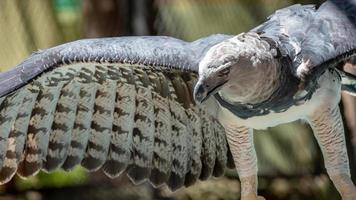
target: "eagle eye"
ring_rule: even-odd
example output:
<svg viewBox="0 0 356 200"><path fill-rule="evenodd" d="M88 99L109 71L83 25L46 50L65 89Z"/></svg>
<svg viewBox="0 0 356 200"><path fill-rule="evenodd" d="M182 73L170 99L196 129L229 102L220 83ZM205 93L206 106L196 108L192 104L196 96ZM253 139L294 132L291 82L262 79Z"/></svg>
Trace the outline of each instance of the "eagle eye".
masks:
<svg viewBox="0 0 356 200"><path fill-rule="evenodd" d="M220 69L218 76L220 77L227 76L230 72L230 68L228 67L229 68L225 68L221 70Z"/></svg>

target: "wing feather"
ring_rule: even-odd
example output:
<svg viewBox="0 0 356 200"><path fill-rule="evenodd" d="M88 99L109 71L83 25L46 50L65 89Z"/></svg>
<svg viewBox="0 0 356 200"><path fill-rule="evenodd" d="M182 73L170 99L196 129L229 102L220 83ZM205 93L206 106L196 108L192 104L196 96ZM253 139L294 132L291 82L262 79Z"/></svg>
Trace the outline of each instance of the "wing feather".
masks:
<svg viewBox="0 0 356 200"><path fill-rule="evenodd" d="M68 171L72 169L77 165L81 163L84 157L90 134L91 130L91 124L93 117L94 108L95 100L95 96L97 92L97 88L98 86L93 79L95 71L95 65L90 65L81 69L78 75L75 79L80 85L79 99L76 116L72 133L70 147L69 145L68 154L62 168Z"/></svg>
<svg viewBox="0 0 356 200"><path fill-rule="evenodd" d="M54 114L58 100L61 89L61 85L53 86L44 86L45 82L40 82L42 87L37 98L36 102L31 114L31 118L29 124L26 143L26 148L24 152L24 159L19 163L18 174L22 177L26 177L34 175L42 168L42 161L46 158L47 154L48 145L49 139L49 132L50 132L54 117Z"/></svg>
<svg viewBox="0 0 356 200"><path fill-rule="evenodd" d="M185 186L189 186L194 184L199 178L201 174L202 168L202 162L201 158L202 148L202 121L200 117L200 108L196 107L192 93L193 95L194 86L196 82L196 77L189 75L183 75L182 77L187 86L186 91L187 92L183 95L187 98L186 101L190 102L189 105L190 108L186 110L187 115L192 129L192 148L190 154L191 161L188 166L188 172L185 178Z"/></svg>
<svg viewBox="0 0 356 200"><path fill-rule="evenodd" d="M23 177L34 175L40 170L51 171L58 168L69 170L80 164L91 171L101 168L109 177L116 177L125 171L136 184L148 179L156 186L166 184L173 190L193 184L198 178L206 179L212 175L219 175L226 164L227 146L224 132L215 128L219 122L209 114L206 107L195 105L192 95L192 90L196 80L196 70L174 69L174 63L189 63L189 60L174 60L178 57L162 57L152 67L152 63L133 53L126 53L126 62L116 61L109 55L96 55L84 45L84 51L89 54L78 53L76 57L70 58L70 51L60 52L54 60L65 60L60 64L49 63L47 56L51 57L58 49L36 54L10 73L0 75L0 81L3 85L0 101L0 126L7 127L0 129L4 144L0 156L4 161L0 166L0 183L7 183L16 172ZM188 49L196 58L200 58L207 48L226 37L219 37L210 42L201 40L191 44ZM27 83L14 81L15 87L8 87L8 82L19 75L19 68L28 72L35 69L26 79ZM168 62L172 67L164 66L162 59ZM75 53L79 47L69 45ZM162 54L164 48L156 52ZM14 97L23 93L23 97ZM101 42L96 41L100 47ZM62 46L62 50L67 48Z"/></svg>
<svg viewBox="0 0 356 200"><path fill-rule="evenodd" d="M0 164L2 167L5 158L5 154L7 151L7 146L10 133L13 126L17 117L17 113L18 113L22 103L24 96L25 91L20 91L13 93L6 98L3 103L2 107L0 111L0 119L2 119L0 123L0 129L2 134L0 136ZM13 145L11 145L11 149L14 150Z"/></svg>
<svg viewBox="0 0 356 200"><path fill-rule="evenodd" d="M105 163L107 154L108 154L111 136L113 120L113 115L115 98L116 88L116 82L108 79L103 81L98 85L98 89L96 93L96 99L95 101L90 134L86 150L86 153L82 162L82 166L90 171L94 171L100 168Z"/></svg>
<svg viewBox="0 0 356 200"><path fill-rule="evenodd" d="M90 39L80 40L58 46L42 51L36 52L31 56L12 70L4 73L0 73L0 97L6 95L30 81L45 71L50 70L59 66L76 63L90 62L101 63L121 63L142 65L149 66L158 66L170 69L177 69L183 71L189 71L198 72L198 62L210 47L232 36L224 35L213 35L190 43L170 37L162 36L125 37L113 38Z"/></svg>
<svg viewBox="0 0 356 200"><path fill-rule="evenodd" d="M141 70L136 69L134 73L137 73L135 82L137 95L136 96L136 109L134 118L135 124L133 130L133 141L132 156L133 162L131 166L129 167L128 172L129 177L136 183L140 183L149 177L152 166L153 149L154 137L154 104L153 106L151 87L147 75Z"/></svg>
<svg viewBox="0 0 356 200"><path fill-rule="evenodd" d="M15 174L17 170L18 165L22 158L25 146L27 132L32 110L35 104L39 91L39 87L34 87L31 89L24 89L25 95L22 103L16 118L14 125L11 130L7 144L7 150L3 166L0 171L0 183L5 183L9 181Z"/></svg>
<svg viewBox="0 0 356 200"><path fill-rule="evenodd" d="M56 108L56 111L54 115L54 121L51 128L48 149L48 153L43 167L46 171L50 172L55 170L61 166L64 162L69 152L67 151L71 141L72 132L76 116L79 98L79 94L80 90L79 83L73 80L63 86Z"/></svg>
<svg viewBox="0 0 356 200"><path fill-rule="evenodd" d="M187 110L186 111L192 130L191 140L192 146L190 152L190 162L188 165L188 171L185 178L185 182L184 184L185 186L189 186L193 184L198 180L201 173L202 167L201 153L202 151L202 127L201 120L199 114L199 109L195 107L194 107Z"/></svg>
<svg viewBox="0 0 356 200"><path fill-rule="evenodd" d="M225 130L224 128L220 123L217 122L213 123L214 127L215 140L216 150L216 157L214 169L213 174L216 177L222 176L224 173L225 167L227 164L227 159L228 161L227 154L227 150L228 152L227 145L227 141L223 134L221 134L225 132Z"/></svg>
<svg viewBox="0 0 356 200"><path fill-rule="evenodd" d="M121 174L126 168L131 158L132 139L132 135L134 124L134 113L136 105L135 101L136 93L135 87L132 82L129 84L127 78L121 78L117 85L116 97L116 101L114 111L114 117L111 140L108 157L106 162L103 167L104 173L111 177L115 177ZM123 67L120 72L120 68L111 67L111 71L115 71L115 74L122 75L122 71L126 71Z"/></svg>
<svg viewBox="0 0 356 200"><path fill-rule="evenodd" d="M168 180L171 171L172 161L172 153L173 151L171 139L172 135L172 130L171 115L169 103L169 91L168 87L161 87L167 84L167 80L161 72L157 72L155 73L150 70L147 70L147 73L153 88L153 98L155 117L154 149L153 150L152 171L151 169L150 181L156 186L161 185Z"/></svg>
<svg viewBox="0 0 356 200"><path fill-rule="evenodd" d="M57 69L44 74L36 80L18 90L14 95L22 91L31 92L31 98L23 100L23 105L30 109L22 112L16 111L14 115L19 120L27 120L28 131L26 126L18 125L14 119L14 130L18 130L23 142L19 141L19 146L26 146L23 153L24 159L20 162L18 158L22 153L17 152L16 161L4 166L0 172L3 182L8 181L14 174L18 166L18 174L23 177L27 177L36 173L41 169L51 171L60 167L68 171L79 164L90 170L103 169L108 176L114 177L126 171L133 181L137 183L149 179L157 186L166 183L173 190L185 185L189 186L199 178L205 179L214 174L220 176L226 164L227 147L225 135L218 122L209 115L205 107L195 105L191 93L195 79L193 75L189 80L177 72L173 73L142 66L114 65L108 63L93 67L76 64L63 67L76 69L61 70ZM11 109L9 104L12 94L6 97L1 109ZM11 150L13 143L9 142L8 147L8 164L13 156ZM64 71L74 75L58 75ZM113 71L121 76L109 75Z"/></svg>
<svg viewBox="0 0 356 200"><path fill-rule="evenodd" d="M202 151L201 155L202 163L202 171L200 176L200 180L207 180L212 174L214 169L216 156L216 150L214 134L214 128L213 123L214 123L209 115L206 111L206 107L202 106L203 107L200 112L201 116L202 126L202 132L204 133L202 136Z"/></svg>

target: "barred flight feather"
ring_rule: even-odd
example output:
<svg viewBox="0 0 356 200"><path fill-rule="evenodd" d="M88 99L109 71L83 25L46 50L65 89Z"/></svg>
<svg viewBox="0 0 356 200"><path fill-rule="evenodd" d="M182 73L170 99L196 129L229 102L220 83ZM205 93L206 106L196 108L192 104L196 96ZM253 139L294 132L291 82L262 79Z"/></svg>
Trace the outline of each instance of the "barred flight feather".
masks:
<svg viewBox="0 0 356 200"><path fill-rule="evenodd" d="M200 180L206 180L212 175L214 168L216 156L215 150L216 151L215 141L214 134L214 128L213 123L214 123L207 112L205 106L202 106L200 113L201 115L202 124L202 128L204 133L202 136L204 142L202 144L202 149L201 158L203 166L202 167L202 171L200 176Z"/></svg>
<svg viewBox="0 0 356 200"><path fill-rule="evenodd" d="M197 107L193 98L193 89L196 82L196 77L192 76L192 74L183 74L182 77L187 86L187 94L185 94L190 102L189 109L186 110L188 118L192 128L192 148L190 153L191 161L188 167L189 170L185 178L185 186L189 186L194 184L199 178L201 174L202 168L202 164L201 157L203 137L202 136L202 122L200 116L200 108Z"/></svg>
<svg viewBox="0 0 356 200"><path fill-rule="evenodd" d="M100 168L104 163L109 150L113 120L114 103L116 90L116 82L108 80L109 81L103 81L97 88L96 97L95 101L93 114L92 118L91 129L85 156L82 162L82 166L90 171L94 171Z"/></svg>
<svg viewBox="0 0 356 200"><path fill-rule="evenodd" d="M220 124L217 122L213 122L215 138L216 154L216 158L214 167L213 176L218 177L223 175L224 173L225 167L227 164L227 159L228 161L227 154L227 150L228 152L227 145L227 141L224 135L219 134L219 133L224 132L224 127Z"/></svg>
<svg viewBox="0 0 356 200"><path fill-rule="evenodd" d="M148 179L155 186L166 184L173 190L194 184L199 178L205 180L212 175L221 176L229 161L229 153L224 130L217 120L207 112L204 105L195 105L192 92L196 79L196 75L178 71L139 65L104 63L76 63L47 71L21 88L0 99L0 183L7 183L16 173L22 177L26 177L36 174L39 170L52 171L59 168L70 170L80 164L90 171L101 169L111 178L126 172L135 184Z"/></svg>
<svg viewBox="0 0 356 200"><path fill-rule="evenodd" d="M132 135L134 124L134 115L136 106L135 101L136 92L134 84L127 79L125 77L124 73L125 69L121 69L117 67L112 67L111 65L110 69L111 69L108 73L112 72L112 76L120 76L114 78L119 80L123 82L118 82L116 92L116 96L114 112L114 118L112 130L111 140L108 157L106 162L103 167L104 173L111 177L115 177L121 174L126 168L129 162L131 157L132 139ZM129 73L132 71L125 70Z"/></svg>
<svg viewBox="0 0 356 200"><path fill-rule="evenodd" d="M58 100L60 92L62 88L61 85L52 85L44 86L46 80L41 80L43 88L41 88L34 107L31 114L31 117L28 123L28 130L26 142L26 147L24 153L24 159L19 163L18 174L22 177L26 177L31 176L37 174L42 167L42 161L46 159L49 140L49 134L54 117L54 114Z"/></svg>
<svg viewBox="0 0 356 200"><path fill-rule="evenodd" d="M192 185L198 180L201 173L202 168L202 164L200 156L202 151L202 144L203 140L202 135L202 126L198 108L194 107L187 110L186 110L189 122L190 124L191 122L192 130L191 134L192 147L190 151L190 155L191 161L188 166L188 171L185 178L185 185L188 186Z"/></svg>
<svg viewBox="0 0 356 200"><path fill-rule="evenodd" d="M172 80L168 83L170 94L172 98L170 105L171 112L175 119L172 128L173 159L171 176L169 177L168 186L174 190L184 185L185 179L185 174L187 174L189 162L189 151L191 144L191 139L189 138L192 134L192 129L188 120L188 117L185 109L188 107L186 101L185 96L186 94L184 84L180 78L176 74L172 74L168 77Z"/></svg>
<svg viewBox="0 0 356 200"><path fill-rule="evenodd" d="M154 90L153 93L153 98L155 118L154 148L153 151L152 169L151 172L150 179L153 185L157 187L161 185L167 181L169 177L172 164L172 155L173 151L172 144L171 139L170 141L172 131L171 114L169 104L169 87L161 87L167 85L167 80L161 72L157 72L155 73L150 70L147 70L148 77Z"/></svg>
<svg viewBox="0 0 356 200"><path fill-rule="evenodd" d="M12 94L4 101L4 105L5 106L1 107L0 113L0 117L2 120L0 123L0 131L1 129L2 133L0 136L0 152L7 152L6 151L6 149L8 141L8 137L17 117L17 113L18 113L23 100L24 95L24 91L20 91ZM5 154L3 153L0 156L0 165L3 165L3 162L5 158ZM10 149L14 150L14 149L10 147Z"/></svg>
<svg viewBox="0 0 356 200"><path fill-rule="evenodd" d="M80 85L79 99L74 126L72 132L71 142L68 150L68 154L66 159L62 167L63 169L68 171L72 169L77 165L81 163L84 157L90 134L92 118L93 118L92 114L94 110L95 98L98 86L93 79L95 71L95 65L89 65L81 69L77 77L73 80L77 80Z"/></svg>
<svg viewBox="0 0 356 200"><path fill-rule="evenodd" d="M31 116L31 112L35 104L39 91L39 87L34 87L31 89L24 89L25 95L14 124L12 127L9 137L7 145L7 149L3 166L0 171L0 183L5 183L9 181L15 174L17 170L20 161L23 155L28 127L28 122Z"/></svg>

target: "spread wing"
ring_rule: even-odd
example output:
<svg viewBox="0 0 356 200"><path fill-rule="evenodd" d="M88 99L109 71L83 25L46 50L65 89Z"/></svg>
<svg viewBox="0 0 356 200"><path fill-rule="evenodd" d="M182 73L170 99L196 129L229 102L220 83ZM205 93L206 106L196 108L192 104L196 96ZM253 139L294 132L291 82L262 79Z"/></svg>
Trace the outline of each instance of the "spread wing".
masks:
<svg viewBox="0 0 356 200"><path fill-rule="evenodd" d="M66 44L36 53L19 65L13 70L0 75L0 173L0 183L7 183L16 173L24 178L36 174L39 170L52 171L59 168L70 170L77 165L81 165L90 171L101 169L110 177L116 177L125 171L136 184L148 179L156 186L166 183L173 190L185 185L189 186L199 179L205 179L212 175L220 176L229 162L229 152L223 128L206 107L195 105L192 95L192 89L194 85L199 61L209 47L225 39L230 36L216 35L190 43L167 37L131 37L83 40Z"/></svg>
<svg viewBox="0 0 356 200"><path fill-rule="evenodd" d="M329 67L334 67L355 53L356 43L356 0L329 0L323 4L317 9L311 5L303 6L299 5L295 5L279 10L270 17L268 21L253 30L273 39L279 43L285 53L290 57L293 62L292 70L297 77L304 81L312 80L316 78Z"/></svg>

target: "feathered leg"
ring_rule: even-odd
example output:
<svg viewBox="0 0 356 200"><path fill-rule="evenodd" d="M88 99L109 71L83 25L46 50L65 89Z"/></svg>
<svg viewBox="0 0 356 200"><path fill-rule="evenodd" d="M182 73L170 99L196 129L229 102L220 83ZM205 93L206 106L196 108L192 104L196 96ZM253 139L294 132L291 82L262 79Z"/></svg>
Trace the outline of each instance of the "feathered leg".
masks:
<svg viewBox="0 0 356 200"><path fill-rule="evenodd" d="M225 126L227 134L228 141L230 148L241 183L241 200L262 200L263 198L257 196L257 159L253 139L253 130L249 128L245 127Z"/></svg>
<svg viewBox="0 0 356 200"><path fill-rule="evenodd" d="M356 189L354 185L351 180L350 175L349 162L346 147L343 124L341 115L338 107L337 106L333 108L328 107L317 110L313 115L309 117L309 122L313 129L316 138L322 151L324 158L325 165L328 174L342 197L343 200L352 200L356 199Z"/></svg>

